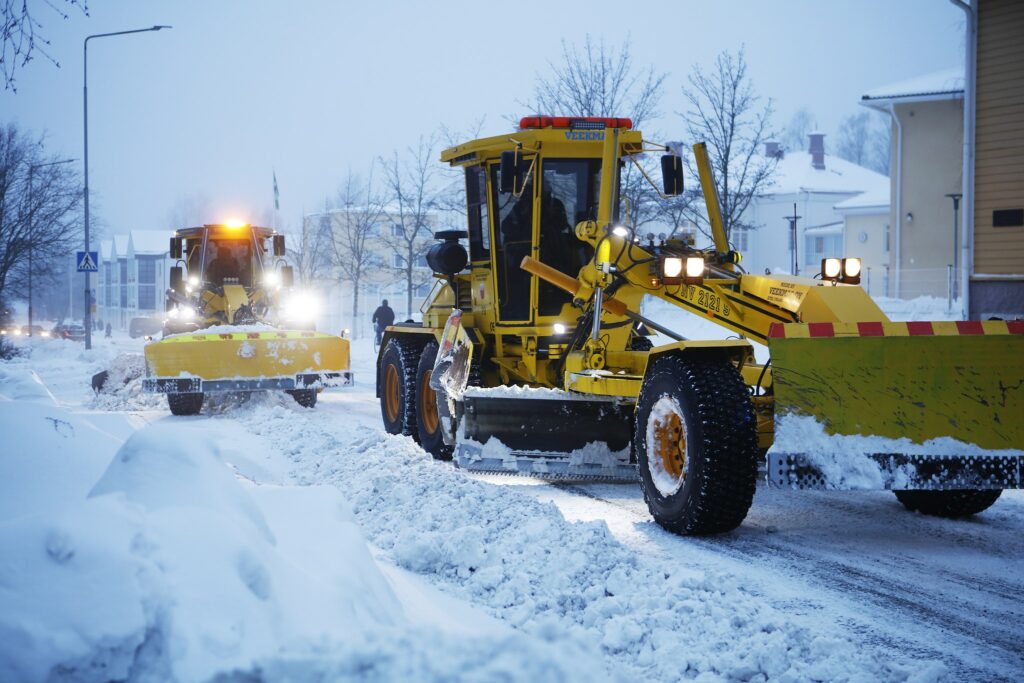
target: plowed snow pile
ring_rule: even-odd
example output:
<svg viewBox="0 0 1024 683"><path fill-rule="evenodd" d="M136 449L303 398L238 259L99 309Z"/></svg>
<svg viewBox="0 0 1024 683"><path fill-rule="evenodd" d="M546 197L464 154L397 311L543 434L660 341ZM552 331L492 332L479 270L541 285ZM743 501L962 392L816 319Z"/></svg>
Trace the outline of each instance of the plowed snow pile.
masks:
<svg viewBox="0 0 1024 683"><path fill-rule="evenodd" d="M374 544L405 568L427 575L457 595L489 607L493 614L528 633L563 642L568 639L598 647L611 674L619 680L675 680L700 677L710 680L937 680L946 672L940 662L885 662L838 636L800 628L750 594L733 579L709 572L696 574L626 548L613 537L603 523L568 523L556 508L515 491L468 478L447 464L435 462L407 438L389 436L365 427L334 425L283 406L256 406L240 417L252 431L263 435L295 461L294 477L301 483L334 484L352 503L356 521Z"/></svg>
<svg viewBox="0 0 1024 683"><path fill-rule="evenodd" d="M240 480L222 459L208 423L168 422L139 430L124 444L56 404L35 375L15 370L0 377L0 550L0 681L109 681L302 680L417 681L602 679L601 666L581 656L582 647L557 648L506 626L454 600L420 588L416 577L405 578L374 560L342 494L336 488L259 486Z"/></svg>
<svg viewBox="0 0 1024 683"><path fill-rule="evenodd" d="M101 390L97 392L90 404L95 409L114 411L161 409L167 407L164 395L142 392L142 382L145 376L146 361L143 355L136 353L122 353L113 358L107 365L108 377Z"/></svg>

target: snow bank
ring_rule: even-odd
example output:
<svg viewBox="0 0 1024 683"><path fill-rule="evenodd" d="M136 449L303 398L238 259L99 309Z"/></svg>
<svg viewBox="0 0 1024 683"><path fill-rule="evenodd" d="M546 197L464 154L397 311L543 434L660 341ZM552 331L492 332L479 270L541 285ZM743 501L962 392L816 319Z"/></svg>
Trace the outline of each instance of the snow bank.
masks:
<svg viewBox="0 0 1024 683"><path fill-rule="evenodd" d="M346 502L337 488L260 486L237 478L220 452L216 427L206 422L165 421L136 432L122 446L75 415L44 401L0 400L0 419L5 441L0 464L0 681L124 680L201 681L232 675L245 679L412 680L573 680L577 674L600 680L601 668L499 625L467 607L453 610L467 621L455 630L430 614L446 604L403 580L400 597L370 552Z"/></svg>
<svg viewBox="0 0 1024 683"><path fill-rule="evenodd" d="M166 409L166 398L161 394L143 392L142 383L145 377L146 363L144 355L139 353L121 353L107 363L108 377L101 390L97 392L88 404L93 409L109 411L124 411L162 409Z"/></svg>
<svg viewBox="0 0 1024 683"><path fill-rule="evenodd" d="M636 552L617 541L603 523L568 523L556 508L509 488L480 482L433 460L408 439L349 424L332 424L281 406L258 406L238 417L295 461L294 477L303 483L334 483L352 503L355 519L373 543L404 567L427 576L455 594L485 606L503 620L564 650L587 650L618 680L675 680L686 678L757 680L907 680L912 673L932 681L945 670L939 663L902 663L883 661L861 652L852 642L825 632L812 632L796 625L745 590L735 579L711 573L699 574Z"/></svg>

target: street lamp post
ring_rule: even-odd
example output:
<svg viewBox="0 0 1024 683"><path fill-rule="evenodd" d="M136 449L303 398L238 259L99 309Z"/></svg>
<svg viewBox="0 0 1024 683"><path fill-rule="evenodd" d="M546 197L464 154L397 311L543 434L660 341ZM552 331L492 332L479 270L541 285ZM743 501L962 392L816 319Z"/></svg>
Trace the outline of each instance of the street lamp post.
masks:
<svg viewBox="0 0 1024 683"><path fill-rule="evenodd" d="M28 291L28 336L33 336L33 281L35 237L34 230L34 216L35 210L33 192L33 178L35 169L74 162L75 158L29 165L28 183L29 225L28 223L29 246Z"/></svg>
<svg viewBox="0 0 1024 683"><path fill-rule="evenodd" d="M83 44L83 100L84 172L84 235L85 251L88 252L90 247L90 219L89 205L88 120L87 73L87 50L89 39L109 37L161 30L173 27L164 25L156 25L148 28L90 35L85 38ZM84 294L84 317L83 321L86 335L85 344L85 349L91 349L91 310L90 273L85 271L84 276L85 285Z"/></svg>

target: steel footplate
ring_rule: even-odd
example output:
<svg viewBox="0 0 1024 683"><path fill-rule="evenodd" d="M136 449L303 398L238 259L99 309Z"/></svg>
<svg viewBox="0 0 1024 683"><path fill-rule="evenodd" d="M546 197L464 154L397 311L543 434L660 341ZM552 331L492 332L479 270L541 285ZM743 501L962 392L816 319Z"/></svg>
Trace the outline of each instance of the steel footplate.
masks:
<svg viewBox="0 0 1024 683"><path fill-rule="evenodd" d="M152 377L143 379L143 391L155 393L195 393L234 392L268 390L287 390L349 386L353 384L353 375L351 371L304 373L289 377L274 377L215 379L205 380L197 377L183 378L164 378Z"/></svg>
<svg viewBox="0 0 1024 683"><path fill-rule="evenodd" d="M895 454L869 454L847 457L848 463L840 463L838 458L828 458L823 465L821 459L801 454L770 453L768 455L768 482L774 486L795 489L829 489L833 490L856 489L937 490L970 489L974 490L1019 489L1024 481L1024 455L939 456Z"/></svg>

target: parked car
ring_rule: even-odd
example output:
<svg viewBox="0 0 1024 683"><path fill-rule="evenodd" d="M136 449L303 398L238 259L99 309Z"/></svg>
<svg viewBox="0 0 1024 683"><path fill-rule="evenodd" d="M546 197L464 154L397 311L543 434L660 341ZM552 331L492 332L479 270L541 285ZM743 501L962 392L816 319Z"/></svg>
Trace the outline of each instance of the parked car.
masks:
<svg viewBox="0 0 1024 683"><path fill-rule="evenodd" d="M148 335L156 335L163 329L163 322L147 315L147 317L136 317L131 319L129 325L129 334L131 338L135 338Z"/></svg>
<svg viewBox="0 0 1024 683"><path fill-rule="evenodd" d="M28 335L40 337L50 337L50 332L45 330L41 325L24 325L21 329L22 334L28 336Z"/></svg>
<svg viewBox="0 0 1024 683"><path fill-rule="evenodd" d="M73 323L69 324L59 323L53 330L52 334L56 338L60 338L75 341L84 341L86 337L86 330L81 324Z"/></svg>

